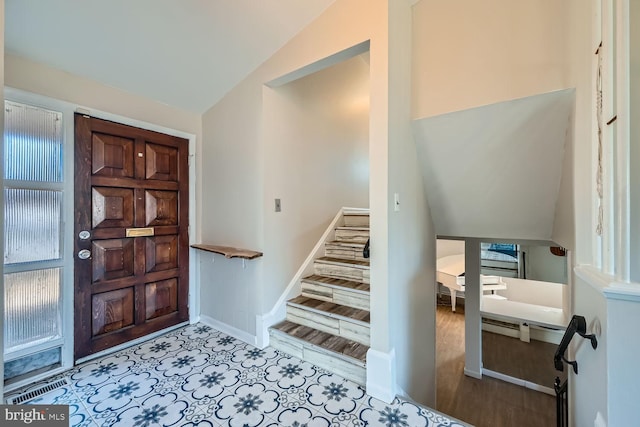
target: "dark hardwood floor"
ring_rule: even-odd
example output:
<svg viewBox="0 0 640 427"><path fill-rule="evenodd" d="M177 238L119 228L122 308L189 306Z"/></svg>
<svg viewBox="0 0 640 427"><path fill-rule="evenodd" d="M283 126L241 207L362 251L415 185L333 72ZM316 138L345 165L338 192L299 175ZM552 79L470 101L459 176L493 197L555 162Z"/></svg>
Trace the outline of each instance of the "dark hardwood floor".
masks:
<svg viewBox="0 0 640 427"><path fill-rule="evenodd" d="M559 376L562 380L566 379L567 371L560 373L554 369L553 358L557 345L540 341L532 340L528 343L520 341L520 339L489 332L483 331L482 341L483 353L483 368L521 379L553 389L555 377Z"/></svg>
<svg viewBox="0 0 640 427"><path fill-rule="evenodd" d="M437 306L437 394L436 409L451 416L478 427L546 427L555 425L555 400L553 396L495 379L487 377L480 380L465 376L463 372L464 366L464 307L460 306L454 314L449 306Z"/></svg>

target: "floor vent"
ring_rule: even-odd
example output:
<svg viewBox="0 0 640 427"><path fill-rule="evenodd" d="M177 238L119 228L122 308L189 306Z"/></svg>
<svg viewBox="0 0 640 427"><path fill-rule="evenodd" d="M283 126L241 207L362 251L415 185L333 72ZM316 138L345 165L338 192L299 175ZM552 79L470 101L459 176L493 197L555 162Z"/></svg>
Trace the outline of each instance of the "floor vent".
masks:
<svg viewBox="0 0 640 427"><path fill-rule="evenodd" d="M44 384L35 389L27 391L23 393L13 396L7 397L6 402L8 404L20 404L31 400L37 397L61 387L70 384L64 378L51 383Z"/></svg>

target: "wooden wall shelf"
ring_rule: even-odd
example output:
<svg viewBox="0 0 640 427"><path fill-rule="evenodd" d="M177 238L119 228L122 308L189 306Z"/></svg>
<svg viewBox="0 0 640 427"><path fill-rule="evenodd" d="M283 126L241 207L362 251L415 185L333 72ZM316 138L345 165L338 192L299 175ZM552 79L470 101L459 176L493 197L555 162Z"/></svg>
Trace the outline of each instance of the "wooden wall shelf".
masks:
<svg viewBox="0 0 640 427"><path fill-rule="evenodd" d="M218 245L198 244L194 244L190 246L204 251L221 254L225 256L225 258L233 258L254 259L263 256L263 253L261 252L251 250Z"/></svg>

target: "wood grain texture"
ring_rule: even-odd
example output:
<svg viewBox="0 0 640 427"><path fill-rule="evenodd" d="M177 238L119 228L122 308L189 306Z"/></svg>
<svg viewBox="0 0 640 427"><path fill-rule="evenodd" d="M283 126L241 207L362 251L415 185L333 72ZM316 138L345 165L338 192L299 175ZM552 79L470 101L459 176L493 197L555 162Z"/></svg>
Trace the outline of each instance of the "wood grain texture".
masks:
<svg viewBox="0 0 640 427"><path fill-rule="evenodd" d="M346 280L366 283L370 283L369 266L369 261L349 260L326 257L322 257L315 260L314 265L314 272L316 275L327 276Z"/></svg>
<svg viewBox="0 0 640 427"><path fill-rule="evenodd" d="M221 254L228 258L236 258L254 259L263 256L263 253L261 252L245 249L231 247L218 245L200 244L192 244L191 247L209 252Z"/></svg>
<svg viewBox="0 0 640 427"><path fill-rule="evenodd" d="M567 371L559 372L554 369L553 358L558 345L534 340L527 343L518 339L499 334L483 331L482 336L483 358L483 367L487 369L551 388L553 388L555 376L559 376L562 380L566 379Z"/></svg>
<svg viewBox="0 0 640 427"><path fill-rule="evenodd" d="M555 397L495 379L487 377L480 380L465 376L463 372L464 366L464 310L462 306L455 314L447 306L438 306L436 323L437 335L436 349L437 369L437 391L436 410L479 427L546 427L555 425Z"/></svg>
<svg viewBox="0 0 640 427"><path fill-rule="evenodd" d="M188 140L176 137L77 114L75 118L75 181L74 198L75 208L74 235L85 229L91 233L87 240L74 239L74 253L84 249L92 249L93 256L82 261L76 257L74 266L75 344L74 355L77 359L188 320L188 255L188 203L189 199L188 164ZM125 239L127 228L143 227L149 223L154 225L155 242L147 246L144 236Z"/></svg>
<svg viewBox="0 0 640 427"><path fill-rule="evenodd" d="M345 213L343 217L344 219L344 225L347 227L369 227L370 222L368 213Z"/></svg>
<svg viewBox="0 0 640 427"><path fill-rule="evenodd" d="M368 227L337 227L335 231L335 240L343 242L349 242L365 244L369 237L370 231Z"/></svg>
<svg viewBox="0 0 640 427"><path fill-rule="evenodd" d="M326 354L335 353L339 356L354 359L354 362L363 367L366 361L366 354L369 347L344 338L325 333L312 328L287 321L284 321L272 327L272 332L279 333L280 338L286 335L295 340L302 345L306 344L321 348L330 353Z"/></svg>
<svg viewBox="0 0 640 427"><path fill-rule="evenodd" d="M366 261L363 255L363 252L365 244L359 243L346 242L334 241L330 241L325 244L325 256L334 258L349 259L353 259L362 261Z"/></svg>

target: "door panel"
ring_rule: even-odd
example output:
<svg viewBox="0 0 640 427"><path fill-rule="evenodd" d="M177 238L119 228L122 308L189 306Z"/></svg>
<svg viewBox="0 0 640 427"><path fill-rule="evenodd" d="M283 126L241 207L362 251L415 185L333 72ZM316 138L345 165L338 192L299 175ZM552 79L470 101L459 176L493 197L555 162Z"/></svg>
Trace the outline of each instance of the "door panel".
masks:
<svg viewBox="0 0 640 427"><path fill-rule="evenodd" d="M176 279L170 279L168 280L147 284L145 288L146 306L146 319L148 320L174 312L177 310L177 285L178 283Z"/></svg>
<svg viewBox="0 0 640 427"><path fill-rule="evenodd" d="M97 175L127 177L134 177L134 164L133 159L134 140L111 135L94 133L92 137L92 174Z"/></svg>
<svg viewBox="0 0 640 427"><path fill-rule="evenodd" d="M171 147L164 146L153 144L146 144L146 179L173 181L177 181L176 170L177 170L176 166L178 159L178 151Z"/></svg>
<svg viewBox="0 0 640 427"><path fill-rule="evenodd" d="M178 193L171 191L163 191L145 190L146 212L145 226L162 225L177 225L178 221Z"/></svg>
<svg viewBox="0 0 640 427"><path fill-rule="evenodd" d="M133 239L113 239L111 240L93 241L92 250L92 254L94 258L93 267L93 282L117 279L134 275L134 244Z"/></svg>
<svg viewBox="0 0 640 427"><path fill-rule="evenodd" d="M117 330L132 325L134 320L134 295L133 288L127 288L93 295L92 300L93 322L93 335L96 336Z"/></svg>
<svg viewBox="0 0 640 427"><path fill-rule="evenodd" d="M134 227L134 190L125 188L116 188L94 187L92 190L92 222L94 228L103 227Z"/></svg>
<svg viewBox="0 0 640 427"><path fill-rule="evenodd" d="M75 202L76 206L75 233L75 355L77 359L188 320L188 140L76 114ZM89 259L80 259L78 254L83 248L92 251ZM81 231L88 231L88 238L81 238Z"/></svg>
<svg viewBox="0 0 640 427"><path fill-rule="evenodd" d="M159 236L152 238L147 238L145 242L146 244L146 272L152 272L170 269L177 268L178 264L178 238L174 235L169 235L167 236Z"/></svg>

